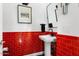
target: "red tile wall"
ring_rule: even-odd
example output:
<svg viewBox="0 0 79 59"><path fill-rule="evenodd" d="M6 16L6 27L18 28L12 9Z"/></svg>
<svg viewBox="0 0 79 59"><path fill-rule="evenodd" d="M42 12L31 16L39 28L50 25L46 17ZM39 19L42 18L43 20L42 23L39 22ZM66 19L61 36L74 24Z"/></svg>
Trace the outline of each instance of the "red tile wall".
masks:
<svg viewBox="0 0 79 59"><path fill-rule="evenodd" d="M44 45L43 40L42 42L39 38L39 35L47 34L51 34L53 32L43 32L45 33L39 32L3 32L3 41L5 41L5 43L3 43L3 47L8 47L9 48L7 52L5 50L3 53L4 56L20 56L29 54L42 51L44 50ZM20 36L21 34L21 40L22 42L21 43L19 42L20 38L19 40ZM54 34L56 34L55 32Z"/></svg>
<svg viewBox="0 0 79 59"><path fill-rule="evenodd" d="M6 52L4 51L3 55L5 56L9 55L7 56L20 56L29 54L42 51L44 50L44 45L43 41L40 40L38 36L40 35L47 34L52 34L52 33L53 32L43 32L45 33L39 32L4 32L3 35L3 41L5 41L5 43L3 43L3 47L7 47L10 49ZM57 38L56 43L56 55L59 56L79 56L79 37L70 36L64 35L60 35L56 33L53 33L54 35L55 34ZM22 43L19 42L19 36L22 35L21 37Z"/></svg>
<svg viewBox="0 0 79 59"><path fill-rule="evenodd" d="M56 51L56 55L59 56L79 56L79 37L70 36L64 35L57 35L57 40L56 44L57 42Z"/></svg>

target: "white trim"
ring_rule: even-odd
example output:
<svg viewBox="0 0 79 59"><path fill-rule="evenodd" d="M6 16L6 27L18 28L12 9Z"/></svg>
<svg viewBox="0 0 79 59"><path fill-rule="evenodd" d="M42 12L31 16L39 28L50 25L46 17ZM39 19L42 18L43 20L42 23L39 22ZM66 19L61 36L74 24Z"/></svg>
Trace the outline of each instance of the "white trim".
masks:
<svg viewBox="0 0 79 59"><path fill-rule="evenodd" d="M23 56L35 56L40 55L44 53L44 51L42 51L40 52L34 53L26 55Z"/></svg>

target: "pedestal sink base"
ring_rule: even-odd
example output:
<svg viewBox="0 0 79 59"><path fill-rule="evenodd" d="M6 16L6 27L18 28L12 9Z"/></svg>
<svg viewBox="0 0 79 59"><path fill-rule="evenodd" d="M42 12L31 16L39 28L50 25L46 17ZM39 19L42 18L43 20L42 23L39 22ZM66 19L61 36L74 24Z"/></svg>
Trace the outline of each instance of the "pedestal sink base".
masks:
<svg viewBox="0 0 79 59"><path fill-rule="evenodd" d="M45 51L44 49L45 53L44 51L45 55L46 56L51 56L51 43L45 42Z"/></svg>
<svg viewBox="0 0 79 59"><path fill-rule="evenodd" d="M45 52L45 56L51 56L51 42L54 42L56 38L55 36L47 35L40 35L39 38L44 41L45 45L44 49L45 47L44 52L45 50L44 54Z"/></svg>

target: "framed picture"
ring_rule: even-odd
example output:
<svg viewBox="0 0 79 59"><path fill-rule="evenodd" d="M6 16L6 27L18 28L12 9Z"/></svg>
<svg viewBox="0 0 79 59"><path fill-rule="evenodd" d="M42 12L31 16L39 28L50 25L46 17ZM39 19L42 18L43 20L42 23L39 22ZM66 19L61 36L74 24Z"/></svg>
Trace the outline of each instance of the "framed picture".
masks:
<svg viewBox="0 0 79 59"><path fill-rule="evenodd" d="M32 8L28 6L20 5L18 5L17 8L17 12L18 16L17 14L18 18L18 23L20 23L31 24L32 22Z"/></svg>

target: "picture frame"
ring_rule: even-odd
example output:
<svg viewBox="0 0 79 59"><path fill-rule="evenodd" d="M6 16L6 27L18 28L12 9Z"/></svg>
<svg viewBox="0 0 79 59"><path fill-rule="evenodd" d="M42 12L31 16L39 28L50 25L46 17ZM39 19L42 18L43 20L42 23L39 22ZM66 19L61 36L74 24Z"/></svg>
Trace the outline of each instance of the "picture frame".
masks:
<svg viewBox="0 0 79 59"><path fill-rule="evenodd" d="M27 6L23 5L18 5L17 7L17 11L18 23L29 24L33 23L32 22L32 7Z"/></svg>

